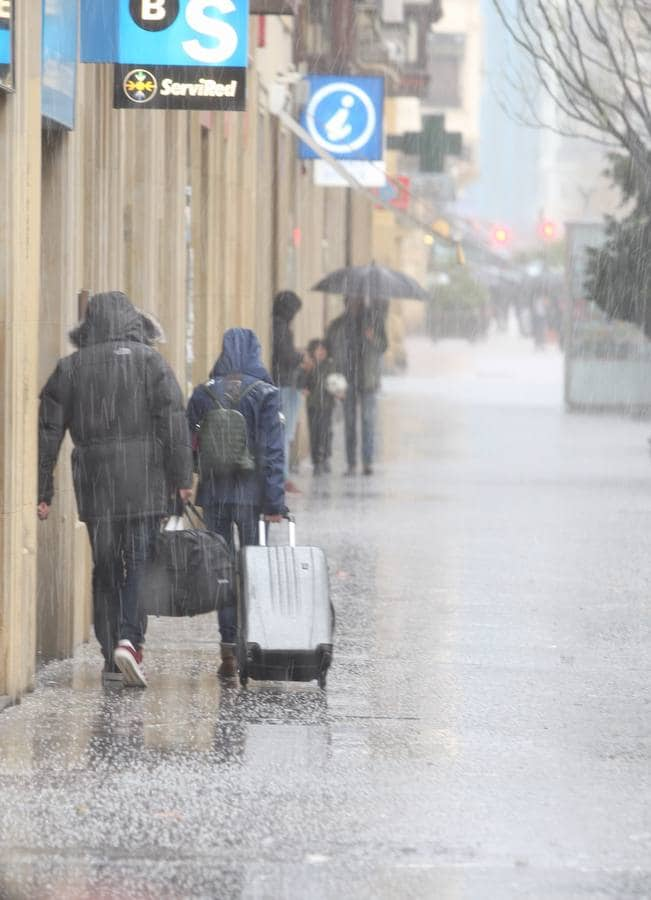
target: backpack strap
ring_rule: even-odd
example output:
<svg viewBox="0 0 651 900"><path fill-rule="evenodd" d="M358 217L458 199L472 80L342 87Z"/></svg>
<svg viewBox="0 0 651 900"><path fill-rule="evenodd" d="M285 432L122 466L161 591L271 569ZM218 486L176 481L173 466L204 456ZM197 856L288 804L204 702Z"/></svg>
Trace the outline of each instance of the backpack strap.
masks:
<svg viewBox="0 0 651 900"><path fill-rule="evenodd" d="M258 379L253 382L245 388L239 396L237 401L238 405L244 397L250 393L255 387L263 382Z"/></svg>
<svg viewBox="0 0 651 900"><path fill-rule="evenodd" d="M245 388L239 395L236 401L227 407L209 383L205 383L204 386L215 403L218 408L225 409L232 409L240 404L243 398L253 390L258 385L264 383L259 378Z"/></svg>
<svg viewBox="0 0 651 900"><path fill-rule="evenodd" d="M216 408L225 409L226 408L217 394L209 384L205 382L204 387L208 393L215 404Z"/></svg>

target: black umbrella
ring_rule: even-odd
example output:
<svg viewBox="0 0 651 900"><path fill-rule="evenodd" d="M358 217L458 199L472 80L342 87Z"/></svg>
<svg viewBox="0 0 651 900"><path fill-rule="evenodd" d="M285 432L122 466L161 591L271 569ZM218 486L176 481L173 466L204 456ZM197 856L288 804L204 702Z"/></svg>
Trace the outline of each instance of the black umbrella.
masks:
<svg viewBox="0 0 651 900"><path fill-rule="evenodd" d="M430 296L414 278L389 268L372 263L364 266L350 266L333 271L320 280L311 290L339 294L356 299L362 299L367 302L387 300L394 298L429 300Z"/></svg>

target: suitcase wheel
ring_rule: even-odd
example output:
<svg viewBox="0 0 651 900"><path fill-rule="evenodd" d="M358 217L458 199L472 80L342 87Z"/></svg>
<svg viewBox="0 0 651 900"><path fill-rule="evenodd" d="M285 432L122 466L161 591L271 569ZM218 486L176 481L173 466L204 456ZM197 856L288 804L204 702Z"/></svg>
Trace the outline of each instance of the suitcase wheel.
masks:
<svg viewBox="0 0 651 900"><path fill-rule="evenodd" d="M327 672L331 664L332 658L332 648L321 645L322 652L321 669L317 679L318 685L321 690L325 690L327 677Z"/></svg>

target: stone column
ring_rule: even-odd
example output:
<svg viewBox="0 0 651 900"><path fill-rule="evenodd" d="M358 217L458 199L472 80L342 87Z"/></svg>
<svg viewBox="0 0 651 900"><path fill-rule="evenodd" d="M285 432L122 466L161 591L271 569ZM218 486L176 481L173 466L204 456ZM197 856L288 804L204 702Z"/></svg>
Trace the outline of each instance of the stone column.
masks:
<svg viewBox="0 0 651 900"><path fill-rule="evenodd" d="M80 199L80 140L78 130L49 129L43 132L41 210L42 237L41 244L41 282L39 344L39 386L43 385L61 356L69 354L73 349L68 340L68 332L78 318L78 293L81 287L80 247L77 236L83 233ZM48 522L38 525L37 650L41 660L71 656L77 643L87 638L90 615L89 554L86 529L78 520L70 466L71 443L67 437L62 446L55 474L55 496Z"/></svg>
<svg viewBox="0 0 651 900"><path fill-rule="evenodd" d="M3 207L0 219L0 360L2 365L0 422L0 696L14 700L33 686L35 658L36 539L37 381L38 376L37 343L39 304L40 242L41 117L40 58L41 3L15 3L16 93L0 96L0 195Z"/></svg>

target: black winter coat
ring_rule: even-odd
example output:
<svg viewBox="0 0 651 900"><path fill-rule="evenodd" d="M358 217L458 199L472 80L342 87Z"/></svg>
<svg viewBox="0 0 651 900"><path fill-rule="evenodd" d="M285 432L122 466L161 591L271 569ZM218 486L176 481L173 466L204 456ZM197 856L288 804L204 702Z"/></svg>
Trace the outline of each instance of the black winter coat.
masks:
<svg viewBox="0 0 651 900"><path fill-rule="evenodd" d="M282 387L296 385L297 370L302 361L303 354L295 349L293 332L290 324L302 306L300 298L292 291L281 291L274 297L272 325L273 330L272 353L272 377L275 384Z"/></svg>
<svg viewBox="0 0 651 900"><path fill-rule="evenodd" d="M152 321L137 310L123 293L96 294L89 303L86 318L69 336L80 350L60 360L41 393L39 420L39 502L50 503L53 495L53 472L63 437L68 429L73 441L72 466L79 516L83 522L105 517L120 518L168 514L173 490L192 486L192 460L189 435L181 390L169 365L150 344L155 335Z"/></svg>

